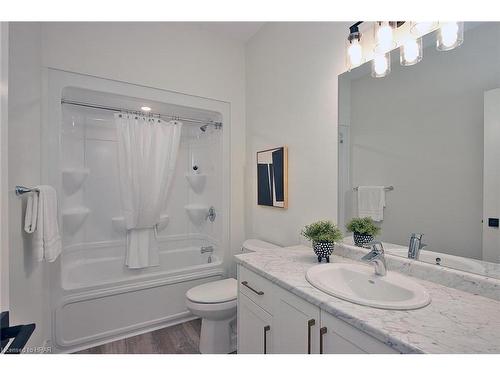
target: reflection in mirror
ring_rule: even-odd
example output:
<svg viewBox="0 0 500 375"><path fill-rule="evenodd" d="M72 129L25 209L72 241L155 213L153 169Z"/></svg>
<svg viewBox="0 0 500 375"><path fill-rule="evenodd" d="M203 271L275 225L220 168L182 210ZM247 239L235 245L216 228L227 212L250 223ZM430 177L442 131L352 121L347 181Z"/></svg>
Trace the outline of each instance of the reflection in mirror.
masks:
<svg viewBox="0 0 500 375"><path fill-rule="evenodd" d="M500 278L500 231L498 227L500 211L500 59L500 23L465 23L464 42L460 47L449 51L437 51L436 46L436 33L423 36L423 60L413 66L400 66L399 49L391 52L392 66L391 73L383 78L372 78L370 62L339 76L339 222L342 228L351 218L366 215L371 211L382 216L377 223L381 228L380 237L389 253L405 257L409 255L410 236L414 233L423 234L413 255L421 261ZM379 188L393 185L392 191L384 190L381 198Z"/></svg>

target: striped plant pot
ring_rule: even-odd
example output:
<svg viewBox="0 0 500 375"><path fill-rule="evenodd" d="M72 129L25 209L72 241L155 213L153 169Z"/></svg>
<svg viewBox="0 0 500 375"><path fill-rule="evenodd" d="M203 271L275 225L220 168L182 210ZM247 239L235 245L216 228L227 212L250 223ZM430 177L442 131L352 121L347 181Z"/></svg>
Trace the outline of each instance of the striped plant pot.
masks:
<svg viewBox="0 0 500 375"><path fill-rule="evenodd" d="M329 258L332 253L334 249L334 243L332 242L319 242L313 241L313 249L318 259L318 262L321 262L323 258L325 258L327 263L329 263Z"/></svg>
<svg viewBox="0 0 500 375"><path fill-rule="evenodd" d="M355 232L353 233L354 241L355 245L359 247L363 247L371 242L373 242L374 238L372 235L362 234Z"/></svg>

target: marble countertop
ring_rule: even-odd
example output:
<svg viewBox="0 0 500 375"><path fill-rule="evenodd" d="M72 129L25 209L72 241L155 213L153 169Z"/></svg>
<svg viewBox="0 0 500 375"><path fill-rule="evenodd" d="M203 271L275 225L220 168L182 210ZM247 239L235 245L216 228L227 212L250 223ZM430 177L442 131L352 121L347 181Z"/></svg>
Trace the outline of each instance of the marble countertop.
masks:
<svg viewBox="0 0 500 375"><path fill-rule="evenodd" d="M319 307L329 313L404 353L500 353L500 302L495 300L419 279L412 278L425 287L433 299L429 306L416 310L400 311L378 309L359 305L328 295L309 284L305 277L307 270L318 263L311 248L300 245L295 247L280 248L236 255L236 262L242 265L296 295ZM332 263L358 263L354 260L335 255L329 259Z"/></svg>

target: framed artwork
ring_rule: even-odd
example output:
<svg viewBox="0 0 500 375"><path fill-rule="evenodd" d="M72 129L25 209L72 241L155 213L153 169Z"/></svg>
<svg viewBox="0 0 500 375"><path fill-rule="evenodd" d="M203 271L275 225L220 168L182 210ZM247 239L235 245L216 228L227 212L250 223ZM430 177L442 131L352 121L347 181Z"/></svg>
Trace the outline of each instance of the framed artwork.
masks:
<svg viewBox="0 0 500 375"><path fill-rule="evenodd" d="M287 208L288 202L288 155L287 146L280 147L257 152L257 205L281 208Z"/></svg>

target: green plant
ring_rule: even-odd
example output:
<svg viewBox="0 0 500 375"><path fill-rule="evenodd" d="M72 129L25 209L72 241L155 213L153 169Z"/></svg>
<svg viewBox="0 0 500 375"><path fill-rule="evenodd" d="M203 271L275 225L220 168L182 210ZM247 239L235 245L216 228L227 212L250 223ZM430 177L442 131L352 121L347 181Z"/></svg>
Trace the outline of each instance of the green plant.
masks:
<svg viewBox="0 0 500 375"><path fill-rule="evenodd" d="M347 223L346 227L349 232L354 232L360 234L375 236L380 233L380 228L375 225L373 219L370 217L366 217L364 218L353 218Z"/></svg>
<svg viewBox="0 0 500 375"><path fill-rule="evenodd" d="M305 226L302 231L301 234L305 237L314 242L337 242L343 239L343 235L339 228L332 222L327 220L321 220Z"/></svg>

